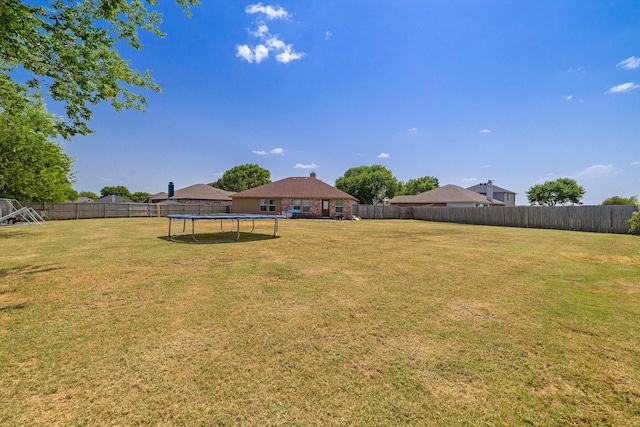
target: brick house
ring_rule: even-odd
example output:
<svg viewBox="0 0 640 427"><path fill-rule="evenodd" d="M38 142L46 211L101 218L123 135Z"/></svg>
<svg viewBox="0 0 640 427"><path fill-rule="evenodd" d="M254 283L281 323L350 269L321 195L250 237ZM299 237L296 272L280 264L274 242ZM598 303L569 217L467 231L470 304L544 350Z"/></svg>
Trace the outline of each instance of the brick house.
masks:
<svg viewBox="0 0 640 427"><path fill-rule="evenodd" d="M316 174L312 172L309 177L290 177L231 195L233 202L231 210L235 213L264 214L275 214L279 212L287 214L293 211L302 218L351 218L355 211L356 198L316 178Z"/></svg>

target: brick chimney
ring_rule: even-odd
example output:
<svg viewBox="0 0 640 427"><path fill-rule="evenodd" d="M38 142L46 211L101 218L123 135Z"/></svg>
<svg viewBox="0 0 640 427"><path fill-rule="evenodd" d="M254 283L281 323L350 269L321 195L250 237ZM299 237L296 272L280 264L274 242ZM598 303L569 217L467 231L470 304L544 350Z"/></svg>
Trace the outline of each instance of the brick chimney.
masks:
<svg viewBox="0 0 640 427"><path fill-rule="evenodd" d="M316 178L316 174L315 172L311 172L310 175L310 177L315 179Z"/></svg>
<svg viewBox="0 0 640 427"><path fill-rule="evenodd" d="M493 184L492 180L488 180L486 186L486 195L487 199L489 202L493 202Z"/></svg>
<svg viewBox="0 0 640 427"><path fill-rule="evenodd" d="M168 198L170 198L174 196L174 186L173 182L169 182L168 187Z"/></svg>

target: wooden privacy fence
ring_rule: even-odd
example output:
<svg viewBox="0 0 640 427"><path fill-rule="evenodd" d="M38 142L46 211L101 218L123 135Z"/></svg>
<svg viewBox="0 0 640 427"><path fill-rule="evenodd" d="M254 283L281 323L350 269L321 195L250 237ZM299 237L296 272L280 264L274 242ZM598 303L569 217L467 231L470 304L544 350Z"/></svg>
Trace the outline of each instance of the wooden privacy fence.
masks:
<svg viewBox="0 0 640 427"><path fill-rule="evenodd" d="M635 206L556 206L552 207L530 206L508 207L409 207L358 205L357 215L364 219L414 219L430 221L483 225L567 230L593 232L624 234L628 233L630 226L628 222L634 212L639 209Z"/></svg>
<svg viewBox="0 0 640 427"><path fill-rule="evenodd" d="M96 202L82 203L61 203L34 202L22 204L35 209L45 220L55 220L105 218L150 217L164 217L170 214L184 214L201 215L222 214L230 212L230 206L189 204L159 204L137 203L100 203Z"/></svg>

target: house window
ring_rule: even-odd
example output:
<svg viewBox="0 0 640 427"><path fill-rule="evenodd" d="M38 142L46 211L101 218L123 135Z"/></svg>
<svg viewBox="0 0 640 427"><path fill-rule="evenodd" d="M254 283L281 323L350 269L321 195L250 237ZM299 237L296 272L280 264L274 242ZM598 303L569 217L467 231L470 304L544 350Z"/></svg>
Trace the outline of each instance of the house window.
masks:
<svg viewBox="0 0 640 427"><path fill-rule="evenodd" d="M306 213L310 212L310 200L302 200L302 212L306 212Z"/></svg>
<svg viewBox="0 0 640 427"><path fill-rule="evenodd" d="M343 200L336 200L335 203L335 212L338 213L342 213L343 211Z"/></svg>
<svg viewBox="0 0 640 427"><path fill-rule="evenodd" d="M296 210L301 211L301 200L298 199L293 201L293 209Z"/></svg>
<svg viewBox="0 0 640 427"><path fill-rule="evenodd" d="M261 199L260 202L260 211L263 212L267 212L267 211L271 212L275 212L276 210L276 205L275 200L271 199Z"/></svg>

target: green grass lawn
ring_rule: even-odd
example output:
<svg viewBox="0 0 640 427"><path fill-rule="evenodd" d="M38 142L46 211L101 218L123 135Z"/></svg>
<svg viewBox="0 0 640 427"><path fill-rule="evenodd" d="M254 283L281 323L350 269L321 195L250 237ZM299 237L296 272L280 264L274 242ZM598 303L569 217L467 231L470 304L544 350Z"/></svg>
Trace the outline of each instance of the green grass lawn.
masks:
<svg viewBox="0 0 640 427"><path fill-rule="evenodd" d="M460 225L407 220L337 221L282 220L279 239L271 239L273 222L256 223L256 235L243 234L241 242L192 244L190 238L166 239L168 220L143 218L51 222L41 226L0 227L0 425L505 425L640 426L640 238L633 236ZM198 232L215 230L215 223L198 224Z"/></svg>

